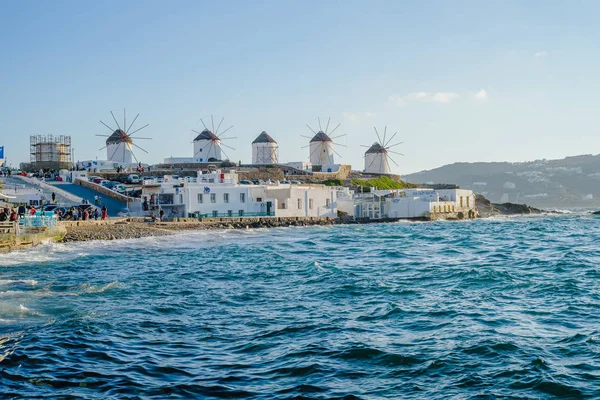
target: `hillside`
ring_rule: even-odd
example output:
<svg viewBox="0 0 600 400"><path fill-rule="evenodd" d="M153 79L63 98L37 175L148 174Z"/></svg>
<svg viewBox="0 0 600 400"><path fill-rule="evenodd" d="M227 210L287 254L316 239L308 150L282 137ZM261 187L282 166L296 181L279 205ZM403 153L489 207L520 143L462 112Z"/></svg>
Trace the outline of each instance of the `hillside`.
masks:
<svg viewBox="0 0 600 400"><path fill-rule="evenodd" d="M541 160L519 163L498 162L456 163L431 170L403 176L407 182L419 184L428 183L454 183L465 189L471 189L483 195L494 203L507 203L528 204L536 207L553 208L572 208L576 207L595 208L600 207L600 155L580 155L557 160Z"/></svg>

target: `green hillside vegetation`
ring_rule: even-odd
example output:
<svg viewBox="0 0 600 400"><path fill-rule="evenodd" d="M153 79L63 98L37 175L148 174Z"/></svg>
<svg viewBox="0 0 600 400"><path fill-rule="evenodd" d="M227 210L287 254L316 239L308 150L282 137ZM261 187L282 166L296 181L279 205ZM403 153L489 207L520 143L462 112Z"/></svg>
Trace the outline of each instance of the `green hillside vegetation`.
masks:
<svg viewBox="0 0 600 400"><path fill-rule="evenodd" d="M393 180L386 176L381 176L381 177L370 179L360 179L356 178L351 180L352 186L360 186L364 188L370 187L374 187L379 190L394 189L401 189L417 187L417 185L411 184L403 181L397 182Z"/></svg>

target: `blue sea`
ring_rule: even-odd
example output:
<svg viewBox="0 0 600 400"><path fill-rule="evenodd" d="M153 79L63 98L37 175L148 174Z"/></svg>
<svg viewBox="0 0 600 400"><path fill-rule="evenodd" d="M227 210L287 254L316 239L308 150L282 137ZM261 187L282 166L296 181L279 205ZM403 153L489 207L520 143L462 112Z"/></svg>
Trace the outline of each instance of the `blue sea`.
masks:
<svg viewBox="0 0 600 400"><path fill-rule="evenodd" d="M347 399L393 399L600 398L600 218L580 214L453 222L376 224L294 228L185 232L170 237L48 245L0 256L0 393L2 398L37 398L136 399L140 398Z"/></svg>

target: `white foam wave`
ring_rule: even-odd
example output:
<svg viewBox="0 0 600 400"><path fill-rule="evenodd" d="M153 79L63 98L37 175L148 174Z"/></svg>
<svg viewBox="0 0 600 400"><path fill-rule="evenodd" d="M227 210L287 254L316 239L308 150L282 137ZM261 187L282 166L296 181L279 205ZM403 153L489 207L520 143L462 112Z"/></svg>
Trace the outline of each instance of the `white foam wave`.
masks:
<svg viewBox="0 0 600 400"><path fill-rule="evenodd" d="M0 279L0 285L9 285L14 284L21 283L33 286L37 285L39 283L35 280L31 279L17 279L13 280L9 279Z"/></svg>

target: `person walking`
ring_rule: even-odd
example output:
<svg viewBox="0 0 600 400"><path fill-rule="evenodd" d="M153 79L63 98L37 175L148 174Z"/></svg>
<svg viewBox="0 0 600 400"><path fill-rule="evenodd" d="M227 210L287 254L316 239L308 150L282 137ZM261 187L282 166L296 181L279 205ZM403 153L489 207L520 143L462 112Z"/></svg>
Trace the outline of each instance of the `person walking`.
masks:
<svg viewBox="0 0 600 400"><path fill-rule="evenodd" d="M106 220L107 216L107 208L105 204L102 208L101 217L102 220Z"/></svg>
<svg viewBox="0 0 600 400"><path fill-rule="evenodd" d="M97 222L99 216L99 212L97 206L94 210L94 218Z"/></svg>

